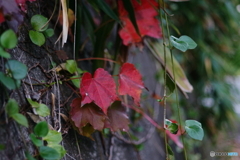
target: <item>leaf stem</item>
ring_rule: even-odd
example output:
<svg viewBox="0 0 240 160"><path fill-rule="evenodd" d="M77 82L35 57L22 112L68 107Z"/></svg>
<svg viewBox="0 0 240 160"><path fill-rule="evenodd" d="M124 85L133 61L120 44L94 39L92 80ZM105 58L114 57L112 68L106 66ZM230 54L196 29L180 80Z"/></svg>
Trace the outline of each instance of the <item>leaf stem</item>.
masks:
<svg viewBox="0 0 240 160"><path fill-rule="evenodd" d="M175 77L175 72L173 60L173 53L171 48L170 50L171 55L171 59L173 74L173 79L175 87L176 100L177 106L178 118L180 119L178 120L179 122L180 129L179 127L181 134L181 139L183 143L183 147L185 160L188 160L187 155L186 147L184 139L182 132L182 127L180 111L179 102L178 94L177 90L178 90ZM167 15L165 14L166 23L168 36L169 38L170 36L168 21ZM175 38L174 36L171 37ZM171 46L171 43L170 44Z"/></svg>
<svg viewBox="0 0 240 160"><path fill-rule="evenodd" d="M116 61L110 59L97 57L93 57L89 58L78 59L75 61L79 61L92 60L100 60L112 62L120 65L120 63Z"/></svg>
<svg viewBox="0 0 240 160"><path fill-rule="evenodd" d="M164 131L164 139L165 145L166 159L168 159L168 155L167 142L167 138L165 126L166 126L165 122L166 116L166 110L167 112L166 105L166 98L163 98L164 115L163 116L163 126L165 130ZM166 82L167 74L166 63L167 65L166 54L166 47L167 46L163 45L164 47L164 97L168 96L167 95L167 86ZM161 24L163 37L163 44L166 42L165 38L165 34L163 22L163 15L161 11L161 10L159 11ZM163 2L163 0L160 2L160 0L158 0L159 7L160 6L162 1L163 6L162 8L164 11L165 6L165 2Z"/></svg>

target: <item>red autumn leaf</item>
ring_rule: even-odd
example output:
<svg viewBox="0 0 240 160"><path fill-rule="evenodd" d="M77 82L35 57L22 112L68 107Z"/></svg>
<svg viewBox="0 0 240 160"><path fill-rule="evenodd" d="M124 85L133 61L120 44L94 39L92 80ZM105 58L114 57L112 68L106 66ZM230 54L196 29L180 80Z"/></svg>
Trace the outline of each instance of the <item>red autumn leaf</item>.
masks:
<svg viewBox="0 0 240 160"><path fill-rule="evenodd" d="M90 73L84 73L84 75L83 75L80 87L80 93L82 97L82 106L87 103L89 103L93 102L101 108L105 114L107 114L107 110L111 103L118 99L116 93L116 85L113 78L112 77L108 72L101 68L100 68L96 70L94 74L94 78Z"/></svg>
<svg viewBox="0 0 240 160"><path fill-rule="evenodd" d="M119 77L119 94L121 95L125 95L127 94L133 97L136 104L139 104L141 94L144 87L144 86L141 75L138 70L137 70L133 64L129 63L124 63L120 70Z"/></svg>
<svg viewBox="0 0 240 160"><path fill-rule="evenodd" d="M73 121L75 125L79 130L81 135L86 135L84 128L87 124L90 124L95 130L99 130L101 131L104 127L107 116L103 113L101 109L93 103L87 104L82 107L81 106L81 98L77 98L72 101L71 106L72 107L70 113L71 120ZM91 134L90 132L89 136ZM88 126L87 128L89 128Z"/></svg>
<svg viewBox="0 0 240 160"><path fill-rule="evenodd" d="M21 10L25 12L26 10L26 1L28 1L32 2L37 0L15 0L18 5L20 6Z"/></svg>
<svg viewBox="0 0 240 160"><path fill-rule="evenodd" d="M115 101L109 109L108 108L108 113L109 123L106 127L106 128L110 128L111 130L111 131L115 132L120 129L120 130L124 131L128 131L129 129L129 125L128 127L129 121L128 117L126 114L125 106L124 108L121 104L121 101Z"/></svg>
<svg viewBox="0 0 240 160"><path fill-rule="evenodd" d="M8 17L8 19L4 19L7 21L9 27L13 29L16 33L18 29L18 26L23 22L23 18L24 18L15 0L0 0L0 8L2 12L5 17Z"/></svg>
<svg viewBox="0 0 240 160"><path fill-rule="evenodd" d="M128 16L128 13L124 8L122 0L118 0L118 9L120 17L123 23L123 27L119 32L119 33L124 45L128 45L133 43L137 43L142 41L142 37L147 36L145 35L156 38L160 38L162 37L162 33L161 29L159 25L159 21L155 18L158 14L154 7L158 7L158 3L154 0L141 0L141 4L140 4L135 0L131 0L133 6L135 11L135 15L137 23L141 36L138 35L131 21Z"/></svg>
<svg viewBox="0 0 240 160"><path fill-rule="evenodd" d="M1 10L0 11L0 24L5 21L4 15L3 14Z"/></svg>

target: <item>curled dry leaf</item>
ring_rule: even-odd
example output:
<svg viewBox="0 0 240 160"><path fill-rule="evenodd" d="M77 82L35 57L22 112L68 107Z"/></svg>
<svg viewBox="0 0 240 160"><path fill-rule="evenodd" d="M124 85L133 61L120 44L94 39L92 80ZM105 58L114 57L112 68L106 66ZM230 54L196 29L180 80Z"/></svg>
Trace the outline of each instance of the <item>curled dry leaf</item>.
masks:
<svg viewBox="0 0 240 160"><path fill-rule="evenodd" d="M93 77L92 76L89 72L83 74L82 79L80 87L80 93L82 97L82 102L81 106L85 105L85 104L93 102L102 109L105 114L107 114L107 110L108 108L114 101L118 99L117 95L116 94L116 85L113 78L112 77L108 72L101 68L100 68L96 70Z"/></svg>
<svg viewBox="0 0 240 160"><path fill-rule="evenodd" d="M27 113L32 120L36 123L46 120L44 118L38 115L28 112Z"/></svg>
<svg viewBox="0 0 240 160"><path fill-rule="evenodd" d="M72 10L68 8L67 13L68 18L69 28L72 26L75 20L75 16L73 11ZM59 22L62 26L64 24L63 21L63 10L61 10L59 14Z"/></svg>
<svg viewBox="0 0 240 160"><path fill-rule="evenodd" d="M69 23L68 18L68 14L66 0L61 0L62 10L62 18L63 16L62 20L63 18L62 25L62 29L63 27L62 32L62 48L64 44L65 43L67 42L68 33Z"/></svg>
<svg viewBox="0 0 240 160"><path fill-rule="evenodd" d="M192 92L193 88L189 81L188 80L182 68L176 59L173 56L173 63L172 65L172 60L170 50L166 48L166 69L168 73L171 77L173 80L174 74L172 73L175 73L175 80L177 85L181 90L183 93L188 92ZM145 39L145 43L151 51L155 57L162 65L163 66L165 66L164 57L164 46L162 41L154 41L149 39ZM173 67L174 65L174 69L173 71ZM185 96L187 96L186 93Z"/></svg>
<svg viewBox="0 0 240 160"><path fill-rule="evenodd" d="M123 0L119 0L118 3L118 10L120 17L120 18L123 23L123 27L119 32L119 34L122 40L123 40L123 44L126 45L137 43L142 41L142 37L147 36L153 37L156 38L160 38L162 37L162 33L159 22L155 17L159 14L158 13L156 9L158 7L158 3L154 0L141 0L141 3L137 2L137 0L131 0L134 10L135 16L137 23L139 29L140 35L137 33L130 19L129 18L128 13L124 7L123 2Z"/></svg>
<svg viewBox="0 0 240 160"><path fill-rule="evenodd" d="M120 70L119 77L119 94L121 95L125 95L127 94L133 97L136 104L139 104L140 100L141 92L142 94L142 89L144 89L144 85L142 79L142 77L138 70L137 70L133 64L129 63L124 63Z"/></svg>

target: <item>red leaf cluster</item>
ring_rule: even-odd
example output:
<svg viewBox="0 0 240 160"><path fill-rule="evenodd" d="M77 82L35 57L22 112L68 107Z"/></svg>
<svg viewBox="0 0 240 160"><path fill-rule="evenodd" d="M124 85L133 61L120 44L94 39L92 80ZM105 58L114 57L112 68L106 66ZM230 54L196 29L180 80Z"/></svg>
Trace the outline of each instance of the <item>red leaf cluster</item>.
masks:
<svg viewBox="0 0 240 160"><path fill-rule="evenodd" d="M113 131L117 131L119 129L126 131L130 128L128 128L129 121L124 109L118 96L116 92L116 84L113 78L108 72L101 68L100 68L95 71L93 77L89 72L83 74L81 82L80 89L81 98L74 99L71 104L71 108L70 115L71 119L79 130L81 135L89 136L93 129L96 130L101 130L105 128L109 128ZM133 97L136 104L139 104L140 98L141 93L144 86L141 75L134 65L129 63L124 63L120 70L119 77L119 85L118 89L119 95L129 95ZM91 127L88 126L90 123Z"/></svg>
<svg viewBox="0 0 240 160"><path fill-rule="evenodd" d="M71 108L70 115L71 119L74 123L75 127L77 127L80 133L81 134L88 137L91 137L91 133L95 130L99 130L100 131L105 128L109 128L112 130L111 131L115 132L120 129L124 131L126 131L130 128L128 126L129 122L128 117L120 101L115 101L111 106L108 111L108 115L105 115L102 111L96 104L92 103L87 104L81 107L81 98L77 98L72 101L71 105L72 109Z"/></svg>
<svg viewBox="0 0 240 160"><path fill-rule="evenodd" d="M119 32L119 34L122 40L124 45L127 45L136 43L141 42L143 37L147 35L148 36L156 38L160 38L162 37L162 33L161 29L159 25L159 21L155 18L158 14L156 10L157 6L158 8L158 3L154 0L141 0L141 1L140 5L136 0L131 0L135 12L135 16L137 23L139 29L140 35L137 33L131 21L128 16L128 12L124 8L122 0L118 0L118 10L120 17L120 18L123 23L123 27Z"/></svg>
<svg viewBox="0 0 240 160"><path fill-rule="evenodd" d="M107 110L111 103L117 100L116 89L116 85L113 78L112 77L108 72L101 68L100 68L96 70L94 74L94 78L90 73L85 73L82 78L80 89L80 93L82 97L82 106L87 103L89 103L93 102L101 108L105 114L107 114Z"/></svg>
<svg viewBox="0 0 240 160"><path fill-rule="evenodd" d="M119 94L121 95L125 95L127 94L133 97L136 104L138 104L140 100L140 96L142 91L143 88L144 90L144 85L141 78L141 74L139 72L135 67L134 65L129 63L125 63L121 68L119 76Z"/></svg>

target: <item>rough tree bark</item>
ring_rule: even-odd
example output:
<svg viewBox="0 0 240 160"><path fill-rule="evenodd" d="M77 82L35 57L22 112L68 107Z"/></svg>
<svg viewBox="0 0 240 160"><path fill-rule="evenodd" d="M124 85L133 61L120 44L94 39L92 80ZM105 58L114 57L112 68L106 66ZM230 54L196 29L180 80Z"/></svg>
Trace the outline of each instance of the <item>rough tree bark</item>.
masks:
<svg viewBox="0 0 240 160"><path fill-rule="evenodd" d="M28 3L28 11L23 24L19 29L18 35L19 42L16 48L11 51L12 57L27 65L29 70L27 77L23 79L21 87L17 90L6 93L2 90L0 93L1 97L0 102L0 144L4 145L5 149L0 151L0 160L21 160L25 159L24 151L28 151L34 155L38 153L30 140L29 135L32 131L35 124L25 112L33 112L30 106L26 101L26 94L29 92L33 99L35 95L39 95L39 101L47 105L56 115L51 115L46 118L47 122L52 125L55 129L59 129L58 114L59 110L58 106L60 103L60 112L68 116L71 101L74 97L73 92L66 83L58 84L56 80L60 80L62 77L53 72L48 72L51 68L51 61L60 63L65 61L57 57L56 50L65 50L69 59L72 59L72 46L71 42L65 45L63 49L58 45L54 45L57 37L50 38L44 46L38 47L31 42L28 36L28 31L30 28L30 18L35 14L42 14L48 17L52 10L54 5L52 1L37 1L32 3ZM82 136L72 129L70 125L61 118L61 132L63 136L63 145L67 153L63 159L104 160L108 159L115 160L156 160L165 159L165 149L161 133L155 130L149 122L143 117L132 125L144 128L141 132L135 132L135 137L147 139L143 143L143 149L139 150L132 144L127 143L111 134L107 137L103 137L100 132L95 132L93 135L94 140ZM146 112L152 110L153 113L149 112L149 115L154 115L156 120L160 125L162 122L162 108L156 100L151 99L151 94L155 92L160 94L161 88L157 83L155 79L156 65L153 63L154 59L150 55L146 49L137 54L133 53L134 48L129 52L128 61L137 65L143 76L144 82L149 91L143 91L148 98L141 103L142 107ZM4 109L7 98L13 98L17 100L19 104L21 113L26 115L30 124L30 128L20 126L14 121L6 116ZM56 108L52 108L53 104L51 96L52 92L55 96ZM80 62L79 66L89 69L89 64ZM46 85L33 85L39 83L44 83L48 84L53 83L50 87ZM82 54L88 54L92 51L90 47ZM58 35L61 31L60 28L54 32ZM32 89L30 84L32 84Z"/></svg>

